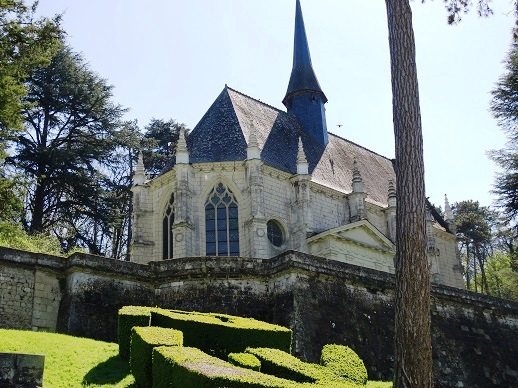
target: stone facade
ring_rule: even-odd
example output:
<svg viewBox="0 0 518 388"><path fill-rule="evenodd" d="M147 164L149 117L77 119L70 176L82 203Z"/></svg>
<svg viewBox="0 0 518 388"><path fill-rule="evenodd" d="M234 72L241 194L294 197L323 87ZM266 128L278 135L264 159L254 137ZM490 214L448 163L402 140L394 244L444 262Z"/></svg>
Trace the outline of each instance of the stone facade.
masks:
<svg viewBox="0 0 518 388"><path fill-rule="evenodd" d="M393 374L394 298L394 276L390 273L291 251L269 259L234 257L198 257L152 262L146 265L119 261L83 254L74 254L69 259L35 254L0 247L0 272L3 279L0 290L0 327L49 330L50 324L38 327L42 317L37 312L45 311L46 322L55 322L56 331L64 333L116 342L117 310L124 305L143 305L192 311L227 313L259 319L291 328L293 332L293 354L309 361L318 361L322 346L329 343L345 344L354 349L366 363L370 379L390 380ZM435 285L432 289L432 329L435 387L510 387L518 384L518 304L450 287ZM34 290L47 290L47 297L37 301ZM59 293L49 286L58 284ZM46 276L35 276L39 271ZM46 303L52 307L44 309Z"/></svg>
<svg viewBox="0 0 518 388"><path fill-rule="evenodd" d="M226 86L196 126L188 136L181 130L174 160L169 161L162 174L149 180L141 156L134 176L133 197L133 238L130 255L133 262L144 264L165 259L177 259L194 256L226 256L254 258L270 258L290 249L390 273L394 273L396 195L393 161L327 131L325 105L327 98L319 84L312 66L300 2L296 1L296 8L293 68L283 103L288 111L282 111ZM463 288L462 269L457 256L455 239L448 224L453 219L449 212L446 221L432 210L428 216L428 249L434 283ZM228 202L220 202L213 190L220 190Z"/></svg>
<svg viewBox="0 0 518 388"><path fill-rule="evenodd" d="M173 227L174 258L206 255L205 203L209 194L214 187L221 183L233 194L238 205L240 257L269 258L291 249L365 267L393 273L395 248L394 243L395 202L387 185L387 206L370 200L363 191L359 171L353 179L353 191L348 194L313 181L310 175L293 175L266 165L256 158L240 162L177 164L171 171L152 180L147 180L133 186L134 202L134 227L131 260L143 264L163 259L163 216L173 195L175 219ZM432 219L430 223L430 255L434 282L456 287L463 288L462 269L458 260L454 235ZM268 221L274 221L282 231L282 244L276 246L268 239L267 228Z"/></svg>

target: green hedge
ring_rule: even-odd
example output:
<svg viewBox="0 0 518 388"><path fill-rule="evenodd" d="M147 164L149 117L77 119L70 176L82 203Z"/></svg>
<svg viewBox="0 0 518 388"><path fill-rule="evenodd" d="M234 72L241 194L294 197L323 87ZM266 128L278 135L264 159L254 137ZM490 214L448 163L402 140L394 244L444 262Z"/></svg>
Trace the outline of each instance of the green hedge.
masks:
<svg viewBox="0 0 518 388"><path fill-rule="evenodd" d="M181 332L176 330L156 327L133 327L131 338L131 350L130 363L131 371L135 379L137 386L144 387L151 387L152 375L152 352L154 347L163 346L183 346L183 336Z"/></svg>
<svg viewBox="0 0 518 388"><path fill-rule="evenodd" d="M368 377L366 368L360 357L353 350L346 346L342 345L331 344L323 346L321 357L320 364L331 370L337 375L350 381L358 384L365 385Z"/></svg>
<svg viewBox="0 0 518 388"><path fill-rule="evenodd" d="M267 375L247 369L237 367L227 362L207 354L196 348L184 347L158 347L153 349L153 388L179 387L184 388L201 388L224 387L228 388L247 387L295 388L301 386L297 383Z"/></svg>
<svg viewBox="0 0 518 388"><path fill-rule="evenodd" d="M254 355L261 361L261 372L282 378L303 383L306 382L314 383L321 381L337 380L336 376L330 371L318 364L307 363L287 353L277 349L265 348L246 348L246 352Z"/></svg>
<svg viewBox="0 0 518 388"><path fill-rule="evenodd" d="M123 306L118 313L118 334L119 354L121 358L129 360L130 356L130 343L132 326L149 326L151 318L151 310L154 309L150 307L134 306Z"/></svg>
<svg viewBox="0 0 518 388"><path fill-rule="evenodd" d="M260 371L261 363L257 357L252 354L248 353L230 353L228 356L228 361L232 364L240 367L257 371Z"/></svg>
<svg viewBox="0 0 518 388"><path fill-rule="evenodd" d="M191 313L154 309L151 314L151 325L172 328L183 332L185 346L194 347L225 360L229 353L241 353L248 347L266 347L279 349L290 353L291 347L292 333L290 329L249 318L243 318L224 314L198 313Z"/></svg>

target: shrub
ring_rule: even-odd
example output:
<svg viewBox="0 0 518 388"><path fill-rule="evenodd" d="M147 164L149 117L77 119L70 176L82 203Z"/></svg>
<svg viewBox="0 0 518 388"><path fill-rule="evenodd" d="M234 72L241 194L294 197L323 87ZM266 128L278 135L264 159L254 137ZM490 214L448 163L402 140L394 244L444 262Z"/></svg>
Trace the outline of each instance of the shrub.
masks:
<svg viewBox="0 0 518 388"><path fill-rule="evenodd" d="M198 388L221 387L233 388L240 387L264 387L291 388L300 387L296 383L247 369L237 367L227 362L207 354L196 348L184 347L163 347L153 348L153 388L178 387L194 387Z"/></svg>
<svg viewBox="0 0 518 388"><path fill-rule="evenodd" d="M248 369L254 370L256 371L260 371L261 364L258 358L253 355L249 353L230 353L228 356L228 360L231 364Z"/></svg>
<svg viewBox="0 0 518 388"><path fill-rule="evenodd" d="M273 375L278 377L303 383L304 382L314 383L320 381L327 381L338 380L337 376L323 367L317 364L307 363L287 353L277 349L265 348L247 348L246 352L254 355L261 361L261 372Z"/></svg>
<svg viewBox="0 0 518 388"><path fill-rule="evenodd" d="M152 375L152 352L154 347L166 345L171 346L182 346L183 342L183 336L181 332L176 330L156 327L133 327L131 337L131 349L130 364L132 373L138 386L143 387L151 387Z"/></svg>
<svg viewBox="0 0 518 388"><path fill-rule="evenodd" d="M291 352L291 343L292 333L290 329L249 318L243 318L224 314L198 313L189 313L178 311L172 311L153 309L151 322L153 326L167 327L182 331L184 335L184 342L185 346L195 347L220 358L226 359L229 353L234 352L238 353L242 352L248 347L265 347L276 348L287 352Z"/></svg>
<svg viewBox="0 0 518 388"><path fill-rule="evenodd" d="M118 313L118 334L119 354L121 358L129 360L130 356L130 351L131 329L135 326L149 326L151 318L151 307L131 306L123 306Z"/></svg>
<svg viewBox="0 0 518 388"><path fill-rule="evenodd" d="M321 357L320 364L333 371L333 373L342 378L344 378L350 381L358 384L365 385L368 377L366 368L363 362L356 352L355 352L347 346L331 344L323 346Z"/></svg>

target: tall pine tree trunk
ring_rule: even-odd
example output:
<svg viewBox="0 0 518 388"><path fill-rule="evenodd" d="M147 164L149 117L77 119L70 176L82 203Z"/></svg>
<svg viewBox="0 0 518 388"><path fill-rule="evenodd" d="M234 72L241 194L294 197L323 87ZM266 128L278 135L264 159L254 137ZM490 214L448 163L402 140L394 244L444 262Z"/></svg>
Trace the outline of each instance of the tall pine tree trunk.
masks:
<svg viewBox="0 0 518 388"><path fill-rule="evenodd" d="M414 38L410 5L408 0L386 0L390 48L393 102L393 119L394 123L397 191L397 204L396 223L397 227L396 244L397 251L396 255L395 350L395 366L394 387L404 387L424 388L433 386L430 317L430 270L426 252L426 220L423 149Z"/></svg>

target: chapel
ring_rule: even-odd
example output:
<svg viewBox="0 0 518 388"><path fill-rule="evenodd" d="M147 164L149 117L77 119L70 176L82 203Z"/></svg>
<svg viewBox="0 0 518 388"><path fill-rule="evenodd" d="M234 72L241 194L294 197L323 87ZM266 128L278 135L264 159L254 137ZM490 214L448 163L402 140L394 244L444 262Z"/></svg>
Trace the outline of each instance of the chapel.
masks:
<svg viewBox="0 0 518 388"><path fill-rule="evenodd" d="M181 130L174 160L159 176L148 180L141 154L133 179L133 233L130 253L131 261L139 263L199 256L230 256L265 259L292 250L390 273L394 273L396 199L394 166L391 160L343 138L328 132L325 113L326 96L318 81L312 65L300 2L296 0L293 66L286 93L282 101L287 111L275 108L226 85L208 110L188 136ZM462 267L457 252L453 214L446 198L444 219L430 206L427 223L427 242L433 282L463 289Z"/></svg>

